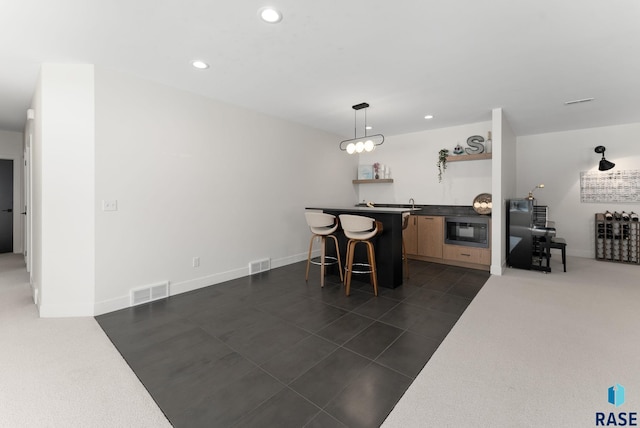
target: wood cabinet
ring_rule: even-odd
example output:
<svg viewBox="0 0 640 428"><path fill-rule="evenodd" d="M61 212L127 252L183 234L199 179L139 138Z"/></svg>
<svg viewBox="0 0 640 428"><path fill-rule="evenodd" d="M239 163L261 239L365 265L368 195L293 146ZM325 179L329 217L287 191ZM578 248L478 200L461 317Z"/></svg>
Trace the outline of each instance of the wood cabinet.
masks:
<svg viewBox="0 0 640 428"><path fill-rule="evenodd" d="M475 264L490 265L490 249L455 245L443 244L443 250L444 258L449 260Z"/></svg>
<svg viewBox="0 0 640 428"><path fill-rule="evenodd" d="M485 270L489 270L491 262L491 249L456 245L445 244L444 217L438 216L411 215L406 228L403 232L403 238L408 258L446 264L473 268Z"/></svg>
<svg viewBox="0 0 640 428"><path fill-rule="evenodd" d="M410 215L408 221L408 225L403 231L403 235L405 250L408 255L418 255L418 216L414 215Z"/></svg>
<svg viewBox="0 0 640 428"><path fill-rule="evenodd" d="M443 231L443 217L439 216L429 216L411 215L407 227L404 231L405 248L408 255L420 256L438 258L442 258Z"/></svg>
<svg viewBox="0 0 640 428"><path fill-rule="evenodd" d="M443 253L444 229L443 231L444 218L440 216L418 216L418 255L422 255L428 257L441 258L443 257Z"/></svg>

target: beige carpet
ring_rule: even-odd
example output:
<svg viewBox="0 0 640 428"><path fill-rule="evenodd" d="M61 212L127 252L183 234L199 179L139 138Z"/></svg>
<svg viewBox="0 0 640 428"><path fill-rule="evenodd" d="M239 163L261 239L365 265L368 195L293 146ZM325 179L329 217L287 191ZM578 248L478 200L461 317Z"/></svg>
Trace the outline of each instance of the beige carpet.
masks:
<svg viewBox="0 0 640 428"><path fill-rule="evenodd" d="M594 427L597 412L640 412L640 267L578 258L568 258L568 273L563 273L561 265L556 262L552 264L553 272L549 274L508 268L504 276L492 276L383 424L384 428L431 427ZM626 388L626 403L617 409L607 402L607 389L617 382Z"/></svg>
<svg viewBox="0 0 640 428"><path fill-rule="evenodd" d="M32 301L23 256L3 253L0 257L0 427L171 427L168 421L93 318L40 319Z"/></svg>

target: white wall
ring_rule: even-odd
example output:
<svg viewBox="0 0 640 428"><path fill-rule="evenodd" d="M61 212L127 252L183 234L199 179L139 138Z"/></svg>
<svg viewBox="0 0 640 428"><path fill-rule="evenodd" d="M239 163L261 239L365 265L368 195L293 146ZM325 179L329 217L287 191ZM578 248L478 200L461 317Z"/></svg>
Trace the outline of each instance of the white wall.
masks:
<svg viewBox="0 0 640 428"><path fill-rule="evenodd" d="M269 257L274 267L305 259L308 248L309 231L303 216L304 206L355 204L357 197L351 181L357 172L357 159L338 150L340 137L143 80L98 68L96 74L96 313L108 312L128 305L130 289L169 280L172 294L189 290L248 274L248 262ZM118 200L118 212L103 212L100 208L101 200ZM192 257L200 257L200 268L192 267Z"/></svg>
<svg viewBox="0 0 640 428"><path fill-rule="evenodd" d="M493 173L492 180L492 200L493 204L492 217L492 251L491 274L502 275L506 261L506 215L507 209L505 201L516 196L516 181L517 177L516 164L516 152L517 148L516 137L509 125L508 121L502 109L498 108L492 111L493 121L493 140L494 146L492 160L492 169Z"/></svg>
<svg viewBox="0 0 640 428"><path fill-rule="evenodd" d="M601 155L594 152L595 146L602 145L606 147L606 158L616 164L614 170L640 170L640 146L637 139L640 134L640 123L626 125L605 127L518 137L517 142L517 172L518 176L517 191L519 197L525 197L532 188L540 183L545 183L545 188L536 190L534 194L538 204L549 206L550 218L556 222L557 234L567 240L567 254L590 258L595 257L594 228L594 214L606 211L634 211L640 214L640 204L610 203L605 204L580 202L580 171L596 171Z"/></svg>
<svg viewBox="0 0 640 428"><path fill-rule="evenodd" d="M24 219L22 214L23 210L23 180L24 176L23 169L23 144L24 134L20 133L0 130L0 159L13 160L13 253L22 253L24 248Z"/></svg>
<svg viewBox="0 0 640 428"><path fill-rule="evenodd" d="M41 305L40 297L42 290L42 217L43 210L41 202L42 198L42 150L38 148L42 146L42 89L43 79L39 78L37 82L31 106L35 113L35 119L28 122L25 128L27 132L32 131L31 150L31 155L32 161L31 166L31 223L32 227L31 234L31 254L30 279L34 295L34 299L40 311Z"/></svg>
<svg viewBox="0 0 640 428"><path fill-rule="evenodd" d="M438 181L437 163L439 150L443 148L448 149L452 152L457 143L467 148L466 140L471 136L479 135L486 139L493 126L490 121L428 131L391 136L385 136L385 143L372 152L360 154L359 164L370 165L377 162L390 166L394 184L366 184L356 185L359 192L358 199L380 203L389 203L408 204L411 197L418 205L462 205L471 206L475 197L481 193L491 193L492 184L491 177L491 160L482 160L448 163L447 168L444 172L442 182Z"/></svg>
<svg viewBox="0 0 640 428"><path fill-rule="evenodd" d="M34 263L33 270L34 288L39 290L39 303L40 315L44 317L93 315L94 287L94 115L93 65L75 65L43 64L33 104L36 119L33 145L34 249Z"/></svg>

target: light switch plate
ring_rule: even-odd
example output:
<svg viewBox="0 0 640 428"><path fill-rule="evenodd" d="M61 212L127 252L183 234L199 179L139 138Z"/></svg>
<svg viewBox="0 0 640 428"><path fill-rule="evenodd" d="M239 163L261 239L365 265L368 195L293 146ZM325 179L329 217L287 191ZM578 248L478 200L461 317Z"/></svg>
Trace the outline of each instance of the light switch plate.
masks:
<svg viewBox="0 0 640 428"><path fill-rule="evenodd" d="M102 203L102 210L105 211L117 211L117 200L103 200Z"/></svg>

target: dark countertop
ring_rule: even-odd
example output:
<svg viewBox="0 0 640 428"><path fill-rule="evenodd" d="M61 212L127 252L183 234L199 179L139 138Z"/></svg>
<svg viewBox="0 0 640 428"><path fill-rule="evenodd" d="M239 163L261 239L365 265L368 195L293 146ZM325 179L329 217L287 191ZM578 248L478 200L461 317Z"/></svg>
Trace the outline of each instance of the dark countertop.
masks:
<svg viewBox="0 0 640 428"><path fill-rule="evenodd" d="M415 209L412 209L412 205L408 204L375 204L375 208L398 208L411 209L411 210L411 214L418 215L449 216L475 216L490 217L490 215L482 215L477 213L472 206L446 205L415 205ZM357 207L366 207L366 204L358 204Z"/></svg>
<svg viewBox="0 0 640 428"><path fill-rule="evenodd" d="M306 209L319 210L325 210L337 212L342 212L346 213L351 212L360 212L364 214L369 213L394 214L401 214L405 212L409 212L416 213L421 211L419 207L412 209L411 206L403 206L399 205L395 206L385 205L377 205L373 207L369 207L365 205L358 205L351 207L306 207Z"/></svg>

